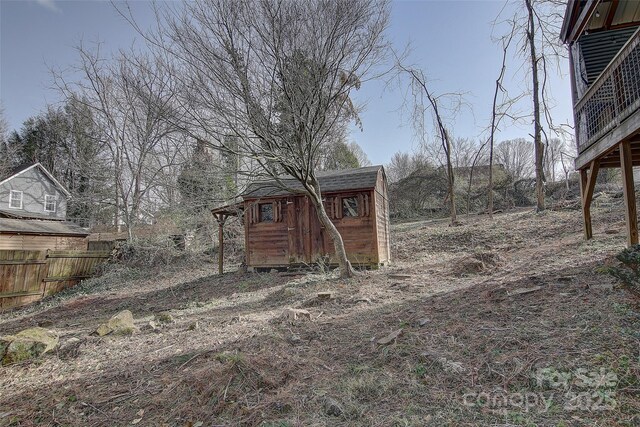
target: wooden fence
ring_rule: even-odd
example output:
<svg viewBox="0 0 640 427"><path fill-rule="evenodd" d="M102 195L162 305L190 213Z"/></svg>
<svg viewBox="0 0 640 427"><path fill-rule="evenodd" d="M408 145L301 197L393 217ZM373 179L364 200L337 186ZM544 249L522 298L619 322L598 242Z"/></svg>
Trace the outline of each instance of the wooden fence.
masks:
<svg viewBox="0 0 640 427"><path fill-rule="evenodd" d="M5 250L0 250L0 308L4 309L23 305L37 301L48 295L58 292L68 287L72 286L93 275L98 265L106 260L109 256L109 252L99 251L57 251L51 250L43 251Z"/></svg>

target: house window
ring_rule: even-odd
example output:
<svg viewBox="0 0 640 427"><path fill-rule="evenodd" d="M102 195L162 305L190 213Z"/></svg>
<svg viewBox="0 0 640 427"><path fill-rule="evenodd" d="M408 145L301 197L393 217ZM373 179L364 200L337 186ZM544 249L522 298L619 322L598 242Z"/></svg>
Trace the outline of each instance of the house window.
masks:
<svg viewBox="0 0 640 427"><path fill-rule="evenodd" d="M343 217L358 217L358 201L357 197L343 197L342 200Z"/></svg>
<svg viewBox="0 0 640 427"><path fill-rule="evenodd" d="M274 204L270 203L259 204L260 222L273 222L273 205Z"/></svg>
<svg viewBox="0 0 640 427"><path fill-rule="evenodd" d="M9 207L11 208L18 209L22 209L23 207L23 191L11 190L10 193Z"/></svg>
<svg viewBox="0 0 640 427"><path fill-rule="evenodd" d="M56 211L56 207L57 197L54 195L45 195L44 211L47 212L54 212Z"/></svg>

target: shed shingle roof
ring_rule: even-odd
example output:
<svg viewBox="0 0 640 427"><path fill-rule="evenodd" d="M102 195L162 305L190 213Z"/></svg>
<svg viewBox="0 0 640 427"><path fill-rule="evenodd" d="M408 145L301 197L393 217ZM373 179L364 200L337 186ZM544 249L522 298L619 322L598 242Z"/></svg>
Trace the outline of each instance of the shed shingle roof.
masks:
<svg viewBox="0 0 640 427"><path fill-rule="evenodd" d="M383 167L379 165L358 168L334 171L326 171L316 173L322 193L354 190L360 190L374 188L376 184L378 173ZM278 187L273 180L251 183L242 195L245 199L274 196L289 194L290 192ZM295 190L303 190L302 185L296 180L290 177L286 177L281 180L289 187Z"/></svg>
<svg viewBox="0 0 640 427"><path fill-rule="evenodd" d="M0 218L0 234L27 234L50 235L66 235L83 237L89 234L86 230L73 223L64 221L29 220L23 219Z"/></svg>

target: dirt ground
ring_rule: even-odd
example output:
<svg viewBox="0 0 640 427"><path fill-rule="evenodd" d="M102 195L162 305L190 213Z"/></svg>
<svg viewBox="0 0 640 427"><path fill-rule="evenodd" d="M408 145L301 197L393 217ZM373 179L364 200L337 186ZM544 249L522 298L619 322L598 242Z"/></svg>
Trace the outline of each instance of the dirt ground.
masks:
<svg viewBox="0 0 640 427"><path fill-rule="evenodd" d="M626 245L621 208L595 209L593 241L583 241L579 211L534 213L529 210L499 214L493 222L482 216L462 218L464 225L451 228L444 221L412 222L392 226L394 264L376 271L367 271L346 282L330 274L238 273L214 274L215 264L146 271L121 271L40 304L0 316L0 336L39 324L60 333L61 349L39 360L0 368L0 426L280 426L640 426L640 312L638 301L600 270L615 263L614 255ZM124 309L132 310L139 330L131 336L99 337L90 334L102 322ZM289 307L307 310L312 318L284 319L281 315ZM153 329L148 323L159 313L170 313L175 321ZM317 299L319 291L333 291L332 300Z"/></svg>

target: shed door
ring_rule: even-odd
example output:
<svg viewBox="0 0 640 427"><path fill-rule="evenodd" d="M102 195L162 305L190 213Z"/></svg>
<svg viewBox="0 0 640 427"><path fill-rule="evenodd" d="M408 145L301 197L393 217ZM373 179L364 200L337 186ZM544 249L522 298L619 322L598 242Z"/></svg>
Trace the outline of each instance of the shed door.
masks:
<svg viewBox="0 0 640 427"><path fill-rule="evenodd" d="M289 263L296 264L309 263L311 260L309 246L310 227L309 226L309 203L307 198L303 196L292 196L287 199L287 218L289 245Z"/></svg>
<svg viewBox="0 0 640 427"><path fill-rule="evenodd" d="M326 246L327 238L327 234L318 217L317 212L314 206L310 205L309 213L310 233L310 237L309 241L310 251L309 255L311 262L316 262L321 258L328 254Z"/></svg>
<svg viewBox="0 0 640 427"><path fill-rule="evenodd" d="M300 264L304 263L307 264L315 262L320 258L327 254L327 239L325 231L319 220L315 209L308 198L304 196L296 196L288 198L287 203L287 218L289 242L289 263Z"/></svg>

